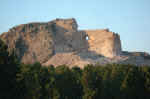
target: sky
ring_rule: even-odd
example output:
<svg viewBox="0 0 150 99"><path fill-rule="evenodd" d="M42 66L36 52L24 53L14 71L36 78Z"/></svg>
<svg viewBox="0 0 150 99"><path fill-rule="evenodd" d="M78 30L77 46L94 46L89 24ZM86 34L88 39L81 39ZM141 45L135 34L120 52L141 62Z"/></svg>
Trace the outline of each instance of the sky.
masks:
<svg viewBox="0 0 150 99"><path fill-rule="evenodd" d="M33 22L45 22L50 21L57 18L75 18L78 24L80 30L81 29L98 29L109 28L111 32L112 31L118 33L120 36L122 45L122 49L125 51L139 51L146 52L150 53L150 0L0 0L0 33L5 32L6 32L11 28L20 24L23 24Z"/></svg>

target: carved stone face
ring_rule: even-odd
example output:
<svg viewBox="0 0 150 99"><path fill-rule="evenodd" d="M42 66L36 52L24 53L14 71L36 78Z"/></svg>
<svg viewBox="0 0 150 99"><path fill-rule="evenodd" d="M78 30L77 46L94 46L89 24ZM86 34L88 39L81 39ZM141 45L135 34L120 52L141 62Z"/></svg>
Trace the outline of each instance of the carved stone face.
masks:
<svg viewBox="0 0 150 99"><path fill-rule="evenodd" d="M86 35L85 38L88 43L88 50L91 51L92 51L98 54L102 55L106 57L113 57L117 55L117 53L120 53L121 51L121 47L120 38L117 36L118 35L112 32L110 32L106 29L102 30L85 30Z"/></svg>

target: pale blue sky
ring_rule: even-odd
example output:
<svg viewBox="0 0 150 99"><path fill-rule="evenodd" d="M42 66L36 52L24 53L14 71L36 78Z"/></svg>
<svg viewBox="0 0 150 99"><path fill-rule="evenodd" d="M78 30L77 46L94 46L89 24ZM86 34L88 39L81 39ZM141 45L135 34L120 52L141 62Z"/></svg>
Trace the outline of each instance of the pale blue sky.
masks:
<svg viewBox="0 0 150 99"><path fill-rule="evenodd" d="M32 22L44 22L52 20L56 18L72 18L72 17L76 19L79 25L79 29L94 29L109 28L111 31L119 33L121 37L123 50L134 51L145 51L150 53L150 4L150 0L0 0L0 33L5 32L7 32L9 28L10 28L17 25Z"/></svg>

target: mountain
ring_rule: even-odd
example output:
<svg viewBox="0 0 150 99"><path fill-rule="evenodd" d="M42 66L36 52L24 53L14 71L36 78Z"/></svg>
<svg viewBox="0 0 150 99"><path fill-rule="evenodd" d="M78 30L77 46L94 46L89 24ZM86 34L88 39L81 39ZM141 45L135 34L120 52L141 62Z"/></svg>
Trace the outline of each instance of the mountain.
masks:
<svg viewBox="0 0 150 99"><path fill-rule="evenodd" d="M86 30L78 30L78 25L75 19L71 18L72 19L58 19L45 23L36 23L22 24L18 26L12 28L7 32L1 34L0 37L8 46L8 50L11 51L9 52L14 51L18 57L18 59L22 62L26 64L31 64L36 62L40 62L44 65L48 65L52 64L56 66L64 64L72 66L77 65L81 67L87 64L95 64L100 63L98 64L114 63L129 64L127 63L140 65L143 64L150 64L150 56L148 53L142 52L132 52L122 51L120 36L116 33L112 32L108 29Z"/></svg>

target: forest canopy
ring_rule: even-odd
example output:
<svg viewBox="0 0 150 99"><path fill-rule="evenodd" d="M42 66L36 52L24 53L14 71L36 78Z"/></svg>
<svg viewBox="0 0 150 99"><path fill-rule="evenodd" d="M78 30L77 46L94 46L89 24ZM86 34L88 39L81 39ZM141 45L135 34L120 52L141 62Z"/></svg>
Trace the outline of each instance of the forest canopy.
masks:
<svg viewBox="0 0 150 99"><path fill-rule="evenodd" d="M11 53L11 54L7 52L7 47L0 39L0 76L1 80L0 85L0 99L149 99L150 95L150 67L148 66L136 66L128 64L129 65L117 64L108 64L104 66L98 65L88 65L86 66L82 69L78 67L69 68L68 66L63 65L56 67L52 66L43 66L39 63L31 64L23 64L18 62L16 57L15 57L14 53Z"/></svg>

